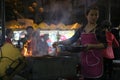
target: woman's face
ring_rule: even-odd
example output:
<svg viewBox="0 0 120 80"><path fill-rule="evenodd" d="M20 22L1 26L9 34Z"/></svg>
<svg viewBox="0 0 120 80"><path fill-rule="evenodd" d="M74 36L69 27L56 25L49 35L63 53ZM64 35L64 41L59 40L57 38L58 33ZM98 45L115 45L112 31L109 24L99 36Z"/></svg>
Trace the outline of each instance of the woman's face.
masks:
<svg viewBox="0 0 120 80"><path fill-rule="evenodd" d="M98 19L99 15L99 11L97 10L90 10L88 14L86 15L88 22L88 23L95 24Z"/></svg>

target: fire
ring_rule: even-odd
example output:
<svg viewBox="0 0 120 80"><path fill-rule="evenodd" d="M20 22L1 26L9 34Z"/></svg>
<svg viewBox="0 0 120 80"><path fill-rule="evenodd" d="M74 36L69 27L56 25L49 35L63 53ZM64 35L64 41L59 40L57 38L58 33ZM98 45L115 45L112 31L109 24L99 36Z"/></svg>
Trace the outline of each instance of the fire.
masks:
<svg viewBox="0 0 120 80"><path fill-rule="evenodd" d="M27 40L26 44L24 45L22 54L25 56L32 56L32 52L31 45L30 44L31 40Z"/></svg>
<svg viewBox="0 0 120 80"><path fill-rule="evenodd" d="M38 27L40 27L42 29L46 29L51 28L51 30L58 29L58 28L62 30L65 30L76 29L82 26L78 23L75 23L71 25L67 25L60 23L56 25L54 24L48 25L45 23L41 23L41 25L40 23ZM27 41L23 48L22 53L23 55L27 57L32 56L34 55L32 53L33 51L32 52L33 48L32 50L33 45L31 45L31 40L27 40ZM62 39L65 38L63 35Z"/></svg>
<svg viewBox="0 0 120 80"><path fill-rule="evenodd" d="M27 56L32 56L32 52L31 49L28 53L28 50L25 46L24 48L24 54L22 55Z"/></svg>

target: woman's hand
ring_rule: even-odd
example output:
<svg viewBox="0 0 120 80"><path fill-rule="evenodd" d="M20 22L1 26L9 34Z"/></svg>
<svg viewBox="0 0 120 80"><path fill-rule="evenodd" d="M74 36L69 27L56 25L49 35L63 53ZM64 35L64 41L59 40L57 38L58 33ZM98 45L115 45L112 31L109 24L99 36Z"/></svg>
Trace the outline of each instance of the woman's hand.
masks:
<svg viewBox="0 0 120 80"><path fill-rule="evenodd" d="M96 49L103 49L104 48L104 44L100 43L96 44L86 44L84 45L85 49L85 50Z"/></svg>
<svg viewBox="0 0 120 80"><path fill-rule="evenodd" d="M84 50L87 51L93 48L93 44L85 44L84 46Z"/></svg>

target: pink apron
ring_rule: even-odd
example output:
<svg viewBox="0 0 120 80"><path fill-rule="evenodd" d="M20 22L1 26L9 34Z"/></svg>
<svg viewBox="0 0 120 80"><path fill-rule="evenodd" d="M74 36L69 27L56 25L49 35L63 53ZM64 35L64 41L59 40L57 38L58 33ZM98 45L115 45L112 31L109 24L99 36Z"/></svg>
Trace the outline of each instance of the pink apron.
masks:
<svg viewBox="0 0 120 80"><path fill-rule="evenodd" d="M102 50L98 49L92 49L88 51L85 51L81 52L81 59L80 57L81 61L80 59L81 63L81 71L82 75L86 78L98 78L102 76L103 70L102 55ZM81 43L82 45L91 43L94 44L98 43L97 38L96 40L96 35L94 33L90 33L88 34L82 33L81 36Z"/></svg>

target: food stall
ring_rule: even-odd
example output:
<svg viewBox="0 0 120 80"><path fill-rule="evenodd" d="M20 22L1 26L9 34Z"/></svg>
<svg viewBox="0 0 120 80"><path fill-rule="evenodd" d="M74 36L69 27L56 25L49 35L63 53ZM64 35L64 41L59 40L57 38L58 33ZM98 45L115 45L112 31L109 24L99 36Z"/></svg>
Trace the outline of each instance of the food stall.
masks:
<svg viewBox="0 0 120 80"><path fill-rule="evenodd" d="M27 61L27 63L28 63L26 68L30 70L28 71L31 71L31 73L27 73L27 72L25 69L23 72L28 75L27 78L32 78L34 80L47 80L49 79L54 80L60 78L72 78L76 76L77 74L77 60L75 56L71 56L67 55L63 56L57 56L57 55L54 48L52 46L53 42L65 40L69 38L74 34L75 30L76 29L80 27L80 24L76 23L71 25L67 25L60 23L58 25L52 24L49 25L44 22L40 23L40 24L36 26L32 25L34 28L36 30L40 28L40 35L41 39L45 34L48 34L48 39L46 40L48 47L48 51L47 55L42 54L44 55L40 56L38 55L34 55L34 53L30 54L26 51L22 53L25 57ZM13 28L14 32L13 42L15 46L18 43L16 43L20 38L21 36L24 37L23 35L27 34L26 33L25 30L26 29L22 27L25 25L19 25L12 27L13 25L9 28ZM26 46L25 48L24 46L23 49L27 50ZM45 44L40 43L42 44L40 46ZM18 26L22 26L20 27ZM14 29L15 28L17 29ZM43 48L44 50L44 47Z"/></svg>

